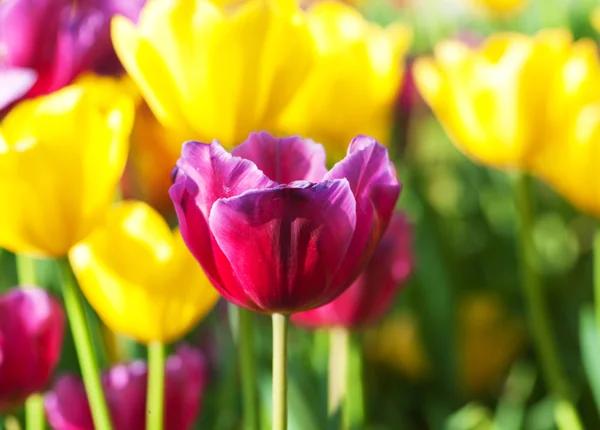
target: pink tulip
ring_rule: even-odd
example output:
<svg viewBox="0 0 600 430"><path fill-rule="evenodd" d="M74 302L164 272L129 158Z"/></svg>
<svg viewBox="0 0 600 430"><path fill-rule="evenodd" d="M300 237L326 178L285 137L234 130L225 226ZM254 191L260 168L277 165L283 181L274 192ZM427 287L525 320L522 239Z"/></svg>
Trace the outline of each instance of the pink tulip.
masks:
<svg viewBox="0 0 600 430"><path fill-rule="evenodd" d="M25 288L16 288L0 295L0 411L4 413L20 406L29 395L42 391L47 384L60 357L64 324L64 318L61 305L41 288L29 287Z"/></svg>
<svg viewBox="0 0 600 430"><path fill-rule="evenodd" d="M82 72L90 70L113 73L120 69L110 38L110 19L116 14L123 14L135 21L145 0L5 0L0 2L0 67L7 69L27 69L37 77L25 94L28 97L51 93L69 84ZM9 84L0 73L0 88L6 88ZM5 108L6 104L0 104L0 110ZM0 103L3 98L0 93ZM11 102L20 97L14 97Z"/></svg>
<svg viewBox="0 0 600 430"><path fill-rule="evenodd" d="M410 225L401 213L395 213L386 232L381 240L370 261L355 282L341 295L335 300L326 305L313 310L292 315L292 321L296 324L303 326L317 328L340 326L350 328L371 324L383 316L390 308L402 284L410 275L413 265L411 235Z"/></svg>
<svg viewBox="0 0 600 430"><path fill-rule="evenodd" d="M230 154L216 141L210 144L186 142L173 175L174 184L170 191L177 213L182 234L188 247L202 266L215 287L231 302L255 311L267 313L294 313L319 307L338 297L356 278L371 255L387 227L401 188L386 149L370 137L358 136L350 144L346 158L338 163L328 172L325 165L325 151L321 145L299 137L276 138L265 132L253 134Z"/></svg>
<svg viewBox="0 0 600 430"><path fill-rule="evenodd" d="M190 347L181 346L177 353L167 358L165 378L165 408L164 429L186 430L191 428L199 413L203 394L207 379L207 368L202 353ZM147 367L143 360L115 366L103 375L103 387L109 408L114 430L144 430L147 415L146 402L147 378ZM93 430L94 428L83 382L76 376L66 375L59 378L51 391L46 395L45 402L46 413L51 427L56 430Z"/></svg>

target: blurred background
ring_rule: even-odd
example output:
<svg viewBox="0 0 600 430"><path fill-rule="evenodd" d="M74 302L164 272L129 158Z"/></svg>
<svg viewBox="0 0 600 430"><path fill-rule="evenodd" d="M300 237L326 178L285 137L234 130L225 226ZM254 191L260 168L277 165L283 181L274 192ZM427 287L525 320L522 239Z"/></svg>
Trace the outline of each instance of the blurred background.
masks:
<svg viewBox="0 0 600 430"><path fill-rule="evenodd" d="M357 333L364 356L363 371L365 428L374 430L411 429L484 430L555 429L554 404L541 377L541 370L532 345L518 273L516 217L511 175L479 165L466 157L453 144L418 93L410 69L416 57L431 54L436 43L452 37L476 46L490 34L512 30L532 35L543 28L563 27L571 30L575 38L599 39L593 23L598 1L588 0L364 0L351 3L370 20L383 26L398 21L413 29L413 41L406 58L406 70L394 108L393 132L389 147L403 187L399 204L414 225L414 270L387 316L378 323ZM596 220L582 214L541 181L535 181L534 243L562 362L576 392L577 405L586 429L600 428L600 350L592 307L592 242ZM240 428L240 406L235 345L238 327L222 300L203 323L186 338L210 356L211 374L197 428L223 430ZM321 429L327 420L327 371L329 343L326 332L290 328L290 428L297 430ZM269 318L260 316L255 339L262 411L266 418L270 415L271 327ZM14 255L7 251L0 252L0 287L5 289L17 284ZM59 291L58 276L53 262L35 261L43 283ZM70 336L66 336L59 371L78 369ZM106 366L110 359L101 348L102 329L91 307L87 310L102 363ZM123 337L116 346L125 357L145 357L145 349ZM131 174L124 179L125 193L133 178ZM131 163L152 163L141 156Z"/></svg>

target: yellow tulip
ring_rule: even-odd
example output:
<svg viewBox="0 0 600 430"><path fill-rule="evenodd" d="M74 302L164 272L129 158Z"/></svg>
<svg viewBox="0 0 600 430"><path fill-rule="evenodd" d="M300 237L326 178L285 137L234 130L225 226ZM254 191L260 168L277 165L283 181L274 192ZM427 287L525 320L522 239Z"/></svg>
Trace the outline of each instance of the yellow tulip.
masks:
<svg viewBox="0 0 600 430"><path fill-rule="evenodd" d="M69 259L81 288L88 301L108 327L144 343L155 341L168 342L182 337L213 308L219 296L194 258L187 249L178 230L172 231L162 217L147 204L135 201L125 201L116 205L108 212L102 225L70 251Z"/></svg>
<svg viewBox="0 0 600 430"><path fill-rule="evenodd" d="M493 36L479 49L470 48L458 42L445 42L437 47L435 59L420 59L414 67L417 86L446 130L460 148L473 158L491 166L524 170L534 174L547 181L582 210L600 216L600 177L595 173L600 161L600 66L595 44L590 40L583 40L573 43L569 33L561 30L544 31L533 37L514 34L504 34Z"/></svg>
<svg viewBox="0 0 600 430"><path fill-rule="evenodd" d="M133 104L129 97L122 95L118 84L108 79L90 78L47 96L22 102L11 110L0 125L0 201L5 202L0 214L0 246L15 252L57 257L65 255L74 244L88 235L111 203L126 161L128 150L128 139L133 119Z"/></svg>
<svg viewBox="0 0 600 430"><path fill-rule="evenodd" d="M600 164L600 61L595 41L583 39L572 45L568 57L558 70L558 78L547 89L549 96L545 143L534 160L532 171L545 180L575 205L587 213L600 217L600 175L598 171Z"/></svg>
<svg viewBox="0 0 600 430"><path fill-rule="evenodd" d="M596 32L600 32L600 7L596 7L591 13L590 17L590 21L592 25Z"/></svg>
<svg viewBox="0 0 600 430"><path fill-rule="evenodd" d="M519 12L529 3L529 0L471 0L478 6L490 14L500 16L504 16Z"/></svg>
<svg viewBox="0 0 600 430"><path fill-rule="evenodd" d="M457 41L444 41L436 47L435 58L424 58L417 61L414 70L417 87L453 140L465 153L485 164L497 167L526 169L531 163L531 159L545 143L547 122L548 89L555 77L556 71L568 53L571 37L567 31L555 30L542 32L533 38L518 34L498 34L491 37L479 48L471 48Z"/></svg>
<svg viewBox="0 0 600 430"><path fill-rule="evenodd" d="M403 70L403 57L410 43L411 33L406 27L395 24L384 29L365 20L357 10L341 3L326 1L315 5L308 13L308 23L317 51L317 56L308 78L299 89L291 104L284 112L279 125L287 133L298 133L312 138L328 146L328 155L332 152L335 158L342 157L350 140L358 134L366 134L374 137L384 144L388 142L391 128L392 110L401 83Z"/></svg>
<svg viewBox="0 0 600 430"><path fill-rule="evenodd" d="M185 137L178 135L177 131L170 130L160 125L145 102L140 101L136 109L136 114L133 129L131 135L131 149L128 163L123 180L123 193L126 197L142 200L150 204L162 214L174 214L174 207L168 193L171 183L171 172L181 152L181 144L185 141Z"/></svg>
<svg viewBox="0 0 600 430"><path fill-rule="evenodd" d="M178 130L188 138L208 142L216 139L229 146L242 142L252 130L273 129L277 117L305 78L313 56L313 50L303 12L289 0L250 0L237 5L218 6L207 0L183 0L179 1L149 1L143 10L137 26L123 17L116 17L112 24L112 36L116 51L124 66L137 84L150 107L160 122L169 129Z"/></svg>

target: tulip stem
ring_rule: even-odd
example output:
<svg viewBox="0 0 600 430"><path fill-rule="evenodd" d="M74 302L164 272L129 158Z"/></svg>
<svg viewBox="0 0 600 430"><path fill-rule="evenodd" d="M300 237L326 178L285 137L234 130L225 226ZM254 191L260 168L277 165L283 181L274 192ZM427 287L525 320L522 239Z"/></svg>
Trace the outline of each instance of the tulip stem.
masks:
<svg viewBox="0 0 600 430"><path fill-rule="evenodd" d="M362 353L359 342L345 327L333 327L329 333L330 338L329 361L329 385L328 408L330 417L337 417L340 410L342 414L342 429L347 430L364 428L364 414L362 372Z"/></svg>
<svg viewBox="0 0 600 430"><path fill-rule="evenodd" d="M335 327L329 330L329 350L328 379L328 410L330 416L335 416L341 408L346 395L348 378L347 379L348 369L348 364L349 334L348 330L342 327Z"/></svg>
<svg viewBox="0 0 600 430"><path fill-rule="evenodd" d="M37 393L31 395L26 399L25 406L25 420L26 430L45 430L45 424L44 399L42 394Z"/></svg>
<svg viewBox="0 0 600 430"><path fill-rule="evenodd" d="M360 341L355 335L349 334L348 339L348 356L347 381L346 383L347 389L344 407L343 421L344 429L354 430L365 429L365 424L363 390L363 372L362 351Z"/></svg>
<svg viewBox="0 0 600 430"><path fill-rule="evenodd" d="M102 387L99 368L93 348L88 325L84 311L84 304L73 276L68 260L64 259L59 261L63 295L65 307L77 354L94 424L95 430L111 430L112 426L108 409Z"/></svg>
<svg viewBox="0 0 600 430"><path fill-rule="evenodd" d="M164 387L165 365L165 348L163 343L156 341L148 344L148 377L147 400L147 411L146 430L163 430L164 405Z"/></svg>
<svg viewBox="0 0 600 430"><path fill-rule="evenodd" d="M548 309L540 276L536 264L536 253L532 235L534 219L534 207L531 178L526 173L519 173L515 185L515 193L519 224L518 232L521 278L533 336L534 344L544 377L549 389L557 402L557 423L560 429L582 429L575 407L572 402L571 389L563 373L556 343L550 322Z"/></svg>
<svg viewBox="0 0 600 430"><path fill-rule="evenodd" d="M287 336L288 316L281 314L272 314L273 336L273 356L272 371L273 375L272 388L272 401L273 405L272 426L273 430L287 430Z"/></svg>
<svg viewBox="0 0 600 430"><path fill-rule="evenodd" d="M593 259L594 275L595 306L596 308L596 317L598 333L600 333L600 224L597 224L594 237L593 253L594 255Z"/></svg>
<svg viewBox="0 0 600 430"><path fill-rule="evenodd" d="M38 281L36 273L35 260L31 258L21 254L16 254L16 264L18 281L20 286L33 286L37 285Z"/></svg>
<svg viewBox="0 0 600 430"><path fill-rule="evenodd" d="M254 351L254 315L248 310L235 306L238 314L238 346L240 373L242 389L243 413L244 430L259 430L260 426L258 410L258 396L256 376L256 363Z"/></svg>
<svg viewBox="0 0 600 430"><path fill-rule="evenodd" d="M25 403L25 420L26 430L44 430L45 426L45 416L44 411L43 396L39 394L32 394L27 399ZM35 260L21 254L16 254L16 263L18 282L21 287L26 286L34 286L38 283L35 264Z"/></svg>

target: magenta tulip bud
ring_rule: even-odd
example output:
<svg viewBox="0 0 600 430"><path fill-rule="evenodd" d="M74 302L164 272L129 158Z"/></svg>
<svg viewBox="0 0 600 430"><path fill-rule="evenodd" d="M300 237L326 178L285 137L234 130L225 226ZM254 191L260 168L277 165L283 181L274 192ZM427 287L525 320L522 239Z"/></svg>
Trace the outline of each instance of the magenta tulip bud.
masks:
<svg viewBox="0 0 600 430"><path fill-rule="evenodd" d="M64 317L61 305L44 290L36 287L14 288L0 296L0 412L8 412L21 405L28 396L43 390L47 384L60 357L64 324Z"/></svg>
<svg viewBox="0 0 600 430"><path fill-rule="evenodd" d="M165 374L165 409L164 428L186 430L191 428L200 411L203 394L208 377L207 368L203 355L199 351L187 346L180 346L176 353L167 358ZM102 383L109 409L114 430L144 430L147 413L146 402L147 380L147 367L144 361L140 361L115 366L102 375ZM83 383L79 378L72 375L64 375L57 380L52 391L45 396L45 408L49 423L54 430L94 430L92 418Z"/></svg>
<svg viewBox="0 0 600 430"><path fill-rule="evenodd" d="M403 215L399 213L395 213L386 232L380 242L371 259L363 271L352 285L336 299L328 304L313 310L292 315L292 322L298 325L314 328L324 328L339 327L352 328L364 326L377 321L389 310L400 288L409 276L413 266L412 241L411 227Z"/></svg>
<svg viewBox="0 0 600 430"><path fill-rule="evenodd" d="M387 227L401 189L395 169L388 156L387 149L370 137L358 136L350 143L347 156L327 172L325 151L321 145L299 137L276 138L265 132L253 134L230 154L216 141L210 144L185 142L173 176L174 184L169 191L177 212L183 238L215 287L226 298L235 304L258 312L290 314L319 307L335 299L353 282L369 259Z"/></svg>

